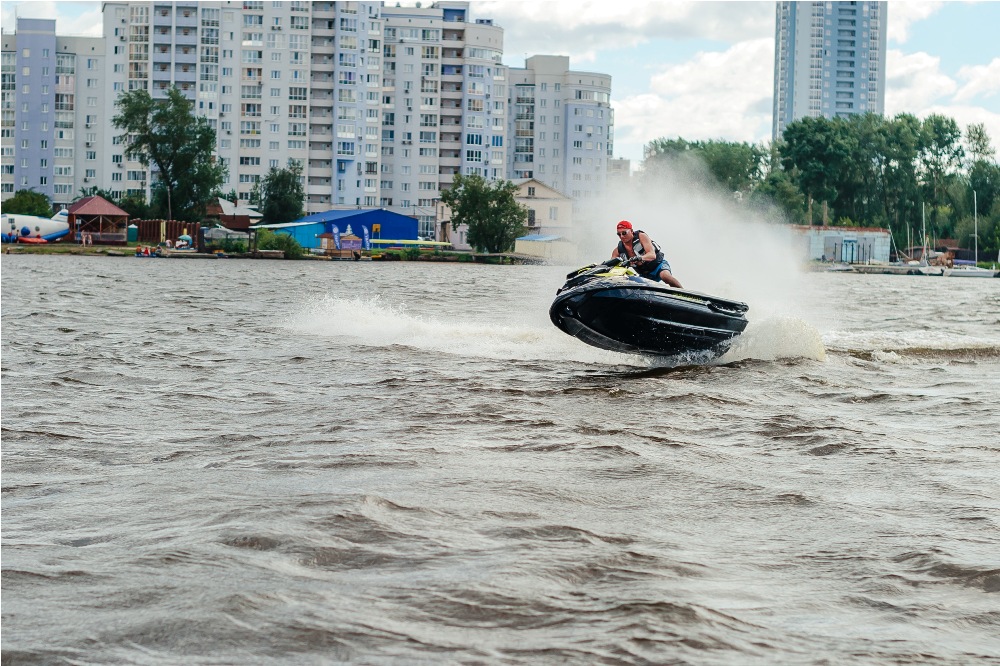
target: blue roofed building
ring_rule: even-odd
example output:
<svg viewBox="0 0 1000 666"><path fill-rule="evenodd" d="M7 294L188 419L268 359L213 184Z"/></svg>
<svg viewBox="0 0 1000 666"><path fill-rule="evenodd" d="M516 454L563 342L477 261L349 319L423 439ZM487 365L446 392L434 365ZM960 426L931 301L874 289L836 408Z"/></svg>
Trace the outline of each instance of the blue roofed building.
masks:
<svg viewBox="0 0 1000 666"><path fill-rule="evenodd" d="M417 241L418 222L416 218L396 213L383 209L342 209L316 213L288 223L255 225L253 229L266 228L278 233L285 233L293 237L306 250L318 250L327 249L332 238L349 236L361 239L363 245L367 245L367 241L378 246L388 240L397 241Z"/></svg>

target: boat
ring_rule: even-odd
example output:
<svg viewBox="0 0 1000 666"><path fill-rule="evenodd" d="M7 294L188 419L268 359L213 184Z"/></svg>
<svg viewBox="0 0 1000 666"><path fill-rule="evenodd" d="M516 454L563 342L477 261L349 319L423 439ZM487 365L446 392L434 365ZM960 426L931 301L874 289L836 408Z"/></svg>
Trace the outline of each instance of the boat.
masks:
<svg viewBox="0 0 1000 666"><path fill-rule="evenodd" d="M944 276L949 277L982 278L987 278L1000 277L1000 272L993 270L971 265L956 265L951 268L944 269Z"/></svg>
<svg viewBox="0 0 1000 666"><path fill-rule="evenodd" d="M549 311L553 324L568 334L590 345L607 350L653 356L674 356L687 353L700 353L711 359L725 352L732 340L743 332L748 323L745 316L748 304L672 287L640 277L634 269L615 258L599 264L590 264L568 274L566 282L558 291Z"/></svg>
<svg viewBox="0 0 1000 666"><path fill-rule="evenodd" d="M973 203L974 221L974 233L972 234L975 243L974 248L974 261L970 264L966 263L960 264L956 261L954 266L945 270L943 274L947 277L967 277L985 278L1000 277L1000 272L993 270L978 267L979 254L978 251L978 204L977 193L973 189L974 205Z"/></svg>

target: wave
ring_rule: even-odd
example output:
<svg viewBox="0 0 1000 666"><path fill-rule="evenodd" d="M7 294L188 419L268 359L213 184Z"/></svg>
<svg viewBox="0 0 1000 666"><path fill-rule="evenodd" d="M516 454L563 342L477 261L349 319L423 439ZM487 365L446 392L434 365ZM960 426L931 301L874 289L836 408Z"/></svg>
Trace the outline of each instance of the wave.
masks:
<svg viewBox="0 0 1000 666"><path fill-rule="evenodd" d="M471 313L444 320L412 313L404 306L387 303L380 295L368 297L344 298L325 296L308 304L303 312L290 316L282 323L285 327L302 333L346 339L353 343L376 347L388 347L399 345L441 353L484 358L524 360L557 359L586 363L621 364L626 357L629 363L635 363L635 358L590 347L579 342L553 327L507 325L478 319Z"/></svg>
<svg viewBox="0 0 1000 666"><path fill-rule="evenodd" d="M824 361L826 357L826 349L819 331L802 319L788 316L773 316L757 321L751 320L743 334L735 339L729 350L718 362L723 363L731 363L752 359L756 360L771 361L786 359L807 359Z"/></svg>
<svg viewBox="0 0 1000 666"><path fill-rule="evenodd" d="M1000 359L1000 340L976 337L949 331L836 331L825 334L824 339L830 351L844 354L867 361L890 364L904 364L927 359L972 360Z"/></svg>

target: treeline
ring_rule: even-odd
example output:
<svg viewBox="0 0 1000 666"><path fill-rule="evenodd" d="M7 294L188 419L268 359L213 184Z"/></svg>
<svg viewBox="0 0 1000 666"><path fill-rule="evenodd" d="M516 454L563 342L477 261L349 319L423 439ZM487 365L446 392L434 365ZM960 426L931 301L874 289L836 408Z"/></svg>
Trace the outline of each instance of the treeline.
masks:
<svg viewBox="0 0 1000 666"><path fill-rule="evenodd" d="M718 141L694 141L660 138L646 145L643 177L653 182L667 169L704 169L709 177L747 206L776 208L788 223L878 227L890 229L899 248L911 238L918 243L924 215L928 237L955 239L961 247L973 248L974 213L978 215L979 250L984 254L1000 250L1000 169L991 140L982 124L969 125L963 133L954 119L935 114L921 120L907 113L890 118L868 113L844 118L805 118L789 124L780 140L769 145Z"/></svg>

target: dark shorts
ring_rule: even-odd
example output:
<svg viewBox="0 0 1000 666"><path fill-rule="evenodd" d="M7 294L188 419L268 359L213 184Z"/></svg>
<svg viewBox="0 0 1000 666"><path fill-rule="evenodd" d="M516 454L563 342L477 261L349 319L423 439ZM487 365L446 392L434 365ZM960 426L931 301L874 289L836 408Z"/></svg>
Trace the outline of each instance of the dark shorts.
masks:
<svg viewBox="0 0 1000 666"><path fill-rule="evenodd" d="M660 272L664 270L671 271L670 263L665 259L649 271L642 273L642 277L655 281L662 281L660 277Z"/></svg>

